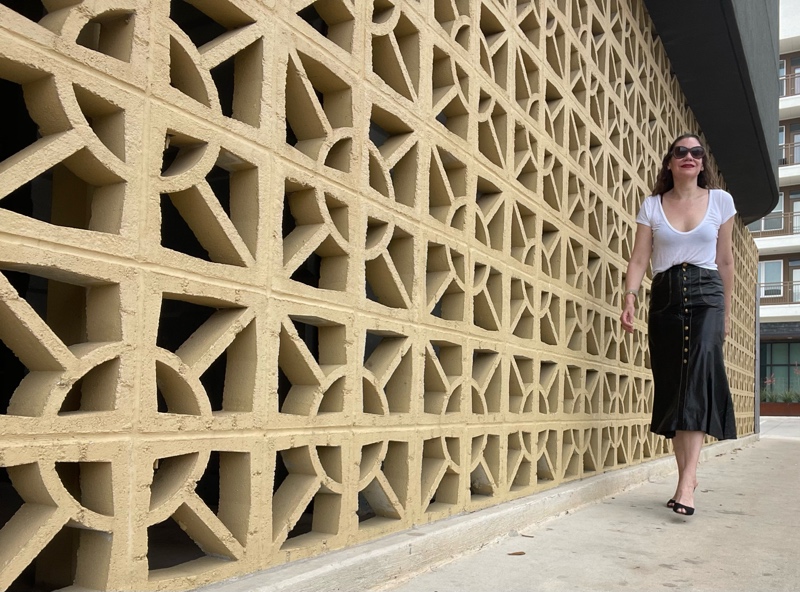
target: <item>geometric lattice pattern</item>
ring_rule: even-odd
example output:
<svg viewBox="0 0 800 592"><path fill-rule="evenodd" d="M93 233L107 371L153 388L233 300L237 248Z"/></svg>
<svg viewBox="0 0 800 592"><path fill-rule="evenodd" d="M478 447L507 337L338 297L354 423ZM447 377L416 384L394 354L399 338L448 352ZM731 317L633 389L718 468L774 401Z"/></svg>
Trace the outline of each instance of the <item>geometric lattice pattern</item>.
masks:
<svg viewBox="0 0 800 592"><path fill-rule="evenodd" d="M3 0L0 4L0 87L5 128L0 171L0 589L182 590L284 563L659 456L667 445L647 431L653 390L642 309L632 337L619 328L622 278L634 235L634 216L672 136L697 127L639 0L40 0ZM740 434L752 432L755 247L741 225L736 230L737 277L733 332L726 351Z"/></svg>

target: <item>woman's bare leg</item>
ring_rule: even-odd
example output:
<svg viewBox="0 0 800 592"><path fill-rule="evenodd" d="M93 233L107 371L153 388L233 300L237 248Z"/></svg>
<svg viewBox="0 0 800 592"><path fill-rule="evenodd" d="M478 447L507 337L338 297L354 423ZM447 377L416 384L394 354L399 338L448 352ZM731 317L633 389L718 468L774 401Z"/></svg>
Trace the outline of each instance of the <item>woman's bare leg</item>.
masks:
<svg viewBox="0 0 800 592"><path fill-rule="evenodd" d="M680 438L676 436L672 438L672 444L678 470L678 483L680 485L685 466L684 448L683 443L683 438ZM676 485L676 489L672 499L675 500L678 496L679 493L678 489L678 485Z"/></svg>
<svg viewBox="0 0 800 592"><path fill-rule="evenodd" d="M697 484L697 469L704 436L703 431L677 431L673 443L676 450L676 458L679 468L679 480L675 498L676 502L689 507L694 507L694 491Z"/></svg>

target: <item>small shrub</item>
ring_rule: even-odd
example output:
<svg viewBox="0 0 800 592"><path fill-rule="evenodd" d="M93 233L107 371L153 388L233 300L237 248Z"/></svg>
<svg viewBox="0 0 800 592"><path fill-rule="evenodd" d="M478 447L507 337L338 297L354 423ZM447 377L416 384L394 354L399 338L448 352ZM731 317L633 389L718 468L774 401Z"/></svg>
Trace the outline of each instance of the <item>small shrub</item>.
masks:
<svg viewBox="0 0 800 592"><path fill-rule="evenodd" d="M793 403L800 402L800 393L793 391L786 391L788 392L781 393L780 397L779 402L789 403Z"/></svg>
<svg viewBox="0 0 800 592"><path fill-rule="evenodd" d="M769 403L773 402L777 402L777 393L771 389L767 389L769 390L764 390L760 391L760 401Z"/></svg>
<svg viewBox="0 0 800 592"><path fill-rule="evenodd" d="M795 403L800 402L800 392L796 391L777 391L770 389L760 391L760 398L761 402L776 403Z"/></svg>

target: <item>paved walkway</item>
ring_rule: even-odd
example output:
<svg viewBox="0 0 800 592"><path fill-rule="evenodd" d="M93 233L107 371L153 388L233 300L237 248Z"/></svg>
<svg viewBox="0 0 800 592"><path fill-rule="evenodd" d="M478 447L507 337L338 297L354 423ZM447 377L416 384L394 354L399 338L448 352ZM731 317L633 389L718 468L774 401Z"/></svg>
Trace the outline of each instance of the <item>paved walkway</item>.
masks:
<svg viewBox="0 0 800 592"><path fill-rule="evenodd" d="M701 463L695 516L679 516L663 505L673 492L675 475L654 478L639 486L510 535L404 581L394 580L372 590L387 592L591 592L679 590L695 592L800 591L800 418L766 417L761 420L761 440L742 449L713 457Z"/></svg>

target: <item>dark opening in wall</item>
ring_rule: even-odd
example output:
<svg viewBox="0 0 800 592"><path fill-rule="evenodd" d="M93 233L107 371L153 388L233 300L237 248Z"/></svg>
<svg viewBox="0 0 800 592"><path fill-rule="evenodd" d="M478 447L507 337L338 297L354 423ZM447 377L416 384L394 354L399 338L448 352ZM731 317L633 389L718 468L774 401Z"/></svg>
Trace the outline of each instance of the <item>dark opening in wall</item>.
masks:
<svg viewBox="0 0 800 592"><path fill-rule="evenodd" d="M216 514L219 510L220 500L220 452L216 451L211 451L209 459L204 474L197 483L195 491L209 508Z"/></svg>
<svg viewBox="0 0 800 592"><path fill-rule="evenodd" d="M86 342L106 342L120 340L120 326L113 322L90 324L87 319L115 315L119 306L118 285L97 283L76 277L72 280L63 273L59 274L60 279L70 279L69 283L18 270L1 269L0 273L25 303L12 299L16 304L0 328L0 413L37 417L44 411L50 388L40 381L35 383L26 382L9 410L13 396L29 372L50 372L63 366L42 337L42 322L67 347ZM102 411L114 410L116 403L116 386L119 378L120 360L116 358L99 364L73 379L59 409L60 413ZM66 386L70 379L64 379L58 386Z"/></svg>
<svg viewBox="0 0 800 592"><path fill-rule="evenodd" d="M4 467L0 467L0 498L4 501L0 506L0 528L1 530L22 506L24 502L13 486L9 476L8 469Z"/></svg>
<svg viewBox="0 0 800 592"><path fill-rule="evenodd" d="M287 536L287 540L291 539L304 534L311 532L313 528L314 500L312 499L293 528L290 531Z"/></svg>
<svg viewBox="0 0 800 592"><path fill-rule="evenodd" d="M23 379L29 373L28 369L4 343L0 340L0 415L6 414L12 396L17 387Z"/></svg>
<svg viewBox="0 0 800 592"><path fill-rule="evenodd" d="M226 28L184 0L172 0L170 7L170 19L174 21L189 37L196 46L200 46L214 39L220 35L226 32Z"/></svg>
<svg viewBox="0 0 800 592"><path fill-rule="evenodd" d="M67 346L86 341L86 287L70 284L28 273L4 269L0 271L19 294Z"/></svg>
<svg viewBox="0 0 800 592"><path fill-rule="evenodd" d="M117 358L103 363L95 367L74 383L65 397L58 414L63 415L76 412L109 411L114 410L115 404L116 385L119 378L120 360Z"/></svg>
<svg viewBox="0 0 800 592"><path fill-rule="evenodd" d="M170 143L163 152L162 157L162 161L161 174L164 175L169 168L170 168L177 158L180 152L180 146ZM170 140L169 134L166 140Z"/></svg>
<svg viewBox="0 0 800 592"><path fill-rule="evenodd" d="M293 147L297 145L298 139L293 129L292 128L288 118L285 120L286 132L286 143Z"/></svg>
<svg viewBox="0 0 800 592"><path fill-rule="evenodd" d="M1 4L27 18L32 21L37 22L47 14L47 11L42 3L37 0L0 0L0 4Z"/></svg>
<svg viewBox="0 0 800 592"><path fill-rule="evenodd" d="M223 396L225 388L225 383L227 363L227 352L222 352L218 358L210 365L200 378L209 400L212 411L219 411L223 410Z"/></svg>
<svg viewBox="0 0 800 592"><path fill-rule="evenodd" d="M235 77L235 57L232 57L210 70L211 75L217 88L222 114L228 117L233 117Z"/></svg>
<svg viewBox="0 0 800 592"><path fill-rule="evenodd" d="M320 288L320 284L322 269L322 259L317 253L313 253L291 274L291 279L309 286L316 288ZM290 201L291 194L287 193L284 198L284 202L282 226L282 235L285 240L297 227L297 222L291 212Z"/></svg>
<svg viewBox="0 0 800 592"><path fill-rule="evenodd" d="M230 219L231 215L231 172L219 166L215 165L207 175L206 179L226 214Z"/></svg>
<svg viewBox="0 0 800 592"><path fill-rule="evenodd" d="M6 195L0 197L0 208L43 222L65 227L113 233L119 232L121 211L125 193L125 183L114 174L97 166L95 158L85 149L70 156L68 165L64 162L58 163L25 182ZM6 160L36 143L40 138L37 124L30 117L26 107L22 85L0 78L0 107L7 116L4 126L3 140L0 144L0 161ZM122 113L105 116L98 115L86 105L86 97L91 94L76 88L76 96L90 125L97 129L112 129L112 119L121 131ZM124 131L97 134L106 144L120 153L124 152ZM98 122L110 125L102 128Z"/></svg>
<svg viewBox="0 0 800 592"><path fill-rule="evenodd" d="M366 331L364 351L363 362L366 362L378 346L380 345L384 338L381 334L370 331Z"/></svg>
<svg viewBox="0 0 800 592"><path fill-rule="evenodd" d="M261 94L263 74L263 39L258 39L220 63L210 64L210 74L215 88L208 88L193 57L194 51L177 35L172 35L170 41L170 85L207 107L212 107L214 93L218 97L222 114L252 126L259 126L261 118ZM226 34L239 30L253 23L254 19L244 12L236 9L231 3L215 2L191 2L184 0L172 0L170 17L199 49Z"/></svg>
<svg viewBox="0 0 800 592"><path fill-rule="evenodd" d="M293 385L283 370L279 366L278 371L278 386L277 390L278 402L278 410L282 409L284 404Z"/></svg>
<svg viewBox="0 0 800 592"><path fill-rule="evenodd" d="M88 581L93 577L90 573L93 569L86 552L87 547L96 550L110 545L111 538L109 533L69 525L65 525L39 550L37 555L30 564L26 566L8 588L3 588L8 592L52 592L56 590L73 589L95 589ZM38 470L35 465L21 465L5 470L0 468L0 492L13 508L7 515L11 515L19 508L22 501L13 490L6 491L4 486L10 482L6 474L15 471L19 472L15 480L40 479L34 473ZM31 528L24 523L16 525L18 529ZM6 508L2 507L0 511L5 513Z"/></svg>
<svg viewBox="0 0 800 592"><path fill-rule="evenodd" d="M14 392L21 381L28 373L28 369L5 343L0 340L0 414L5 414L8 409L8 405ZM17 293L36 309L40 316L46 312L47 304L47 282L42 278L4 269L2 273ZM33 279L33 286L30 285Z"/></svg>
<svg viewBox="0 0 800 592"><path fill-rule="evenodd" d="M0 78L0 108L5 115L3 127L3 140L0 144L0 162L1 162L34 143L39 137L37 125L29 116L24 99L22 85ZM25 184L6 196L0 196L0 207L27 216L31 216L40 219L50 219L51 175L46 174L29 183ZM21 1L17 4L29 4ZM2 4L10 3L6 0Z"/></svg>
<svg viewBox="0 0 800 592"><path fill-rule="evenodd" d="M161 244L165 248L207 261L227 265L247 266L253 263L258 240L259 178L257 167L235 154L223 148L218 152L216 162L205 175L205 181L180 190L161 194ZM179 174L195 166L208 150L207 143L170 130L166 135L161 167L162 175L165 179Z"/></svg>
<svg viewBox="0 0 800 592"><path fill-rule="evenodd" d="M201 245L196 236L174 205L169 194L161 194L161 245L165 248L207 261L212 261L208 251Z"/></svg>
<svg viewBox="0 0 800 592"><path fill-rule="evenodd" d="M178 524L172 517L162 522L148 527L148 552L147 557L149 569L154 570L172 567L206 556L192 539Z"/></svg>
<svg viewBox="0 0 800 592"><path fill-rule="evenodd" d="M175 353L218 309L180 300L165 298L162 301L157 340L157 346ZM220 411L224 409L224 396L228 357L226 349L214 360L199 378L206 392L212 411ZM182 405L181 396L174 393L164 392L158 387L157 392L158 411L162 413L189 413Z"/></svg>
<svg viewBox="0 0 800 592"><path fill-rule="evenodd" d="M316 362L320 364L319 339L319 329L316 325L307 324L293 318L292 321L297 331L299 336L305 343Z"/></svg>
<svg viewBox="0 0 800 592"><path fill-rule="evenodd" d="M362 491L358 493L358 501L357 514L359 523L366 521L377 516L376 512L370 504L369 501Z"/></svg>
<svg viewBox="0 0 800 592"><path fill-rule="evenodd" d="M301 18L319 34L348 52L352 51L355 26L352 3L344 0L317 0L298 11L297 16Z"/></svg>
<svg viewBox="0 0 800 592"><path fill-rule="evenodd" d="M312 531L312 527L314 504L313 498L305 509L297 522L289 532L287 538L287 540ZM281 452L276 453L275 476L273 483L273 494L277 491L288 477L290 473L286 466Z"/></svg>
<svg viewBox="0 0 800 592"><path fill-rule="evenodd" d="M313 4L299 11L297 14L313 28L320 33L323 37L328 37L328 25L318 12Z"/></svg>
<svg viewBox="0 0 800 592"><path fill-rule="evenodd" d="M291 279L315 288L320 288L321 269L322 259L315 252L309 256L309 258L292 274Z"/></svg>
<svg viewBox="0 0 800 592"><path fill-rule="evenodd" d="M0 162L35 142L38 138L38 126L31 118L28 113L24 98L23 89L21 85L0 77L0 105L4 114L3 131L3 140L0 144Z"/></svg>
<svg viewBox="0 0 800 592"><path fill-rule="evenodd" d="M0 467L0 501L0 528L1 530L22 506L24 501L14 488L10 479L8 469L4 467ZM36 586L35 569L35 562L32 562L15 580L7 590L7 592L44 592L48 589Z"/></svg>
<svg viewBox="0 0 800 592"><path fill-rule="evenodd" d="M157 346L174 352L204 323L210 318L217 309L181 300L162 298L157 341Z"/></svg>
<svg viewBox="0 0 800 592"><path fill-rule="evenodd" d="M206 531L198 528L193 519L187 519L187 505L180 505L173 514L161 522L148 527L147 536L148 551L147 556L148 566L151 571L180 565L207 555L196 541L202 540ZM196 470L202 455L198 452L154 459L154 469L151 486L151 510L173 497ZM205 503L215 497L215 487L211 484L214 480L219 481L219 453L212 453L203 475L197 483L205 482L202 488L196 486L196 491L203 489ZM216 495L216 502L212 511L219 507L219 499Z"/></svg>

